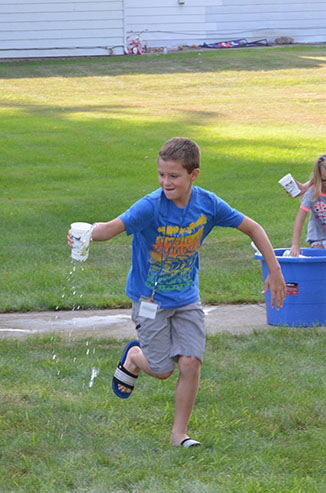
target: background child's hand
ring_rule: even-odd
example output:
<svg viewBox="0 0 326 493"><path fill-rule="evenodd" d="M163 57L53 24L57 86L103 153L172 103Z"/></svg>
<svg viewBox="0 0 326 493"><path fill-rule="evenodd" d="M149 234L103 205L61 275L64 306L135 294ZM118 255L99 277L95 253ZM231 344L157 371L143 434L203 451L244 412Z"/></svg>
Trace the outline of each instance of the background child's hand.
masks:
<svg viewBox="0 0 326 493"><path fill-rule="evenodd" d="M290 250L290 255L293 257L298 257L300 254L300 247L296 246L292 246Z"/></svg>
<svg viewBox="0 0 326 493"><path fill-rule="evenodd" d="M302 195L308 190L310 183L311 182L307 182L303 184L299 182L294 178L295 181L297 185L300 190L300 194L297 195L297 197L301 196Z"/></svg>
<svg viewBox="0 0 326 493"><path fill-rule="evenodd" d="M73 246L73 241L71 229L69 229L67 236L67 241L70 248L74 247Z"/></svg>

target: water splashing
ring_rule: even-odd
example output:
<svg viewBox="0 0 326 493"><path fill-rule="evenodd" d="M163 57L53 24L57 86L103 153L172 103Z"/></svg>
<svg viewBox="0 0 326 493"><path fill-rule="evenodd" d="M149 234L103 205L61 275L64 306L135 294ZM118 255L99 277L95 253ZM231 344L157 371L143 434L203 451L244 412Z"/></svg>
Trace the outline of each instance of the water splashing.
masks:
<svg viewBox="0 0 326 493"><path fill-rule="evenodd" d="M83 286L85 283L85 277L84 273L85 269L85 261L88 255L83 255L82 258L71 258L64 278L64 282L62 288L60 301L57 301L55 308L57 312L62 309L70 308L72 312L81 310L82 308L84 294L82 292ZM86 352L88 363L92 364L92 359L91 354L95 356L95 348L91 348L91 344L87 340L86 345ZM95 222L87 233L87 237L83 236L81 239L81 243L83 243L83 247L88 246L92 232L96 224ZM91 377L88 386L89 388L93 387L95 378L99 375L99 369L94 366L92 369ZM61 375L61 371L58 367L59 360L52 350L52 360L55 364L56 368L56 373L58 377ZM71 329L68 336L71 337L71 341L74 341L73 334L73 329ZM73 361L76 365L77 359L80 363L83 358L81 359L74 356ZM72 319L74 327L78 329L76 320ZM87 387L87 383L83 382L83 388ZM55 318L59 318L57 314Z"/></svg>
<svg viewBox="0 0 326 493"><path fill-rule="evenodd" d="M98 369L100 368L97 368L93 367L92 369L91 378L88 386L89 386L90 389L93 386L95 378L98 376L100 370Z"/></svg>

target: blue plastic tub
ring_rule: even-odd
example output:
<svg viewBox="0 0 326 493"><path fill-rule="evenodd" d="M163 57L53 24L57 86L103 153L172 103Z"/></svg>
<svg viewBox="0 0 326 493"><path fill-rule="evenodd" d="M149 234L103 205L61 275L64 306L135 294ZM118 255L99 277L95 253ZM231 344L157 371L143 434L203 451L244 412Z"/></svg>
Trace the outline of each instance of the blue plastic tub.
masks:
<svg viewBox="0 0 326 493"><path fill-rule="evenodd" d="M304 248L299 252L305 257L282 257L283 254L286 249L275 249L274 251L280 264L287 287L287 295L284 301L283 307L277 311L276 308L272 308L270 304L270 290L265 294L265 298L267 317L267 323L271 325L304 327L326 325L326 250L322 249L316 249ZM255 258L262 261L262 266L263 280L265 280L268 274L268 268L261 254L256 253Z"/></svg>

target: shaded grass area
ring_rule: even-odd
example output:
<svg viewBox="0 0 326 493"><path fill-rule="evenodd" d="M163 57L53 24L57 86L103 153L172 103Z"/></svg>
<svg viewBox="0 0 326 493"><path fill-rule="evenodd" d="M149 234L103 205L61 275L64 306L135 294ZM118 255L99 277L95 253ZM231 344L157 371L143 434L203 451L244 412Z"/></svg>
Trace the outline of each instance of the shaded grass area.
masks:
<svg viewBox="0 0 326 493"><path fill-rule="evenodd" d="M190 434L202 442L201 448L185 450L169 446L169 435L173 420L173 405L176 374L166 381L158 381L142 374L131 398L125 401L117 399L110 390L112 373L122 351L121 343L108 339L62 340L55 336L47 338L31 338L24 341L1 340L0 419L0 490L8 492L29 491L52 492L66 491L137 492L195 491L200 492L321 492L325 491L325 453L326 433L324 356L326 348L325 332L313 329L275 329L244 336L217 335L209 338L199 392L190 423ZM92 367L100 369L93 386L89 387Z"/></svg>
<svg viewBox="0 0 326 493"><path fill-rule="evenodd" d="M157 188L156 157L161 145L175 134L196 139L202 150L202 168L197 184L215 192L236 208L260 222L266 229L275 247L289 247L291 240L291 232L299 201L289 199L278 184L278 179L289 171L302 182L308 179L316 156L324 152L325 121L323 116L326 49L322 47L299 47L248 49L226 52L214 51L145 57L125 57L0 63L0 89L1 93L0 130L2 149L0 160L0 235L6 240L0 243L0 311L60 309L71 309L75 302L73 296L62 295L71 268L66 240L67 229L72 221L105 221L116 217L143 195ZM211 303L262 302L260 264L255 261L248 239L236 231L221 230L214 230L202 249L200 286L202 301ZM92 245L81 283L83 293L82 308L128 306L130 302L123 293L130 260L130 239L122 236L106 244Z"/></svg>

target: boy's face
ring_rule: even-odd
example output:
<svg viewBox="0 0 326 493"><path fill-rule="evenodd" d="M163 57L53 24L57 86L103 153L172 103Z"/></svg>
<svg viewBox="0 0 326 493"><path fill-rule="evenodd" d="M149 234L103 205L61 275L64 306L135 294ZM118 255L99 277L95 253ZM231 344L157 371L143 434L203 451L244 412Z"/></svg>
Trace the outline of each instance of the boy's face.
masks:
<svg viewBox="0 0 326 493"><path fill-rule="evenodd" d="M179 161L164 161L159 156L157 166L159 178L159 184L169 200L173 201L175 205L181 208L185 207L189 201L191 196L193 182L197 179L199 172L199 168L194 169L190 175L188 172Z"/></svg>

